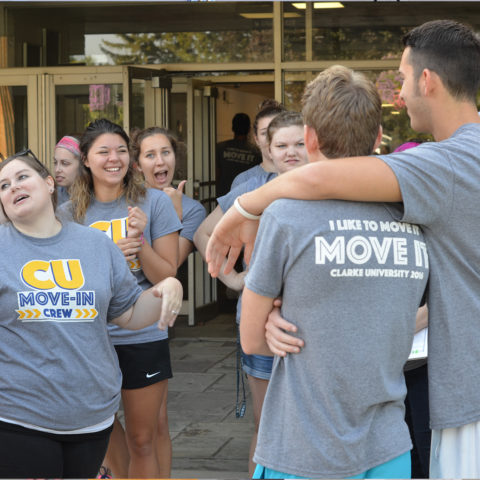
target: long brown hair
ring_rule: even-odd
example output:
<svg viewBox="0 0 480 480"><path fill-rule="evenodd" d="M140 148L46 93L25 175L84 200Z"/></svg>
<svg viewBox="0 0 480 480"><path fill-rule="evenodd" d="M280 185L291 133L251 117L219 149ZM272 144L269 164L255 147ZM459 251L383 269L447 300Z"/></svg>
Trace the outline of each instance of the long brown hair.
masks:
<svg viewBox="0 0 480 480"><path fill-rule="evenodd" d="M124 139L128 148L130 145L130 139L122 127L108 120L103 118L90 123L87 127L80 140L81 163L79 175L71 187L70 196L72 202L73 216L76 222L82 222L85 217L88 208L94 194L94 185L92 173L89 168L85 166L85 160L87 159L89 151L94 142L99 136L107 133L119 135ZM133 167L133 160L131 156L130 159L128 169L123 181L123 189L122 193L125 197L128 205L135 205L145 198L146 192L142 177Z"/></svg>

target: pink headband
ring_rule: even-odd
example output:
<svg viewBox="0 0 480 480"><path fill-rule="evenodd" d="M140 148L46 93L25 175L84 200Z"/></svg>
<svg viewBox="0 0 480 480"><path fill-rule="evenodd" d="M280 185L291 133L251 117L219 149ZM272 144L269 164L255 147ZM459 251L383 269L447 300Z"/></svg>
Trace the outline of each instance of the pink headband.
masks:
<svg viewBox="0 0 480 480"><path fill-rule="evenodd" d="M69 136L65 136L60 139L60 141L56 144L55 148L63 148L69 151L73 154L79 157L81 156L79 146L79 139L78 141L75 137Z"/></svg>

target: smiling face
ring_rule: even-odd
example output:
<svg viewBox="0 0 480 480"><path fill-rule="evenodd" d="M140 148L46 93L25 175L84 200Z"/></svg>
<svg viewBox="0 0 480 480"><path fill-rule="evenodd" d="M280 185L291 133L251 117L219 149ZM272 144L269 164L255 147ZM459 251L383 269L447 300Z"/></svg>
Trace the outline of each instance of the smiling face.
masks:
<svg viewBox="0 0 480 480"><path fill-rule="evenodd" d="M120 135L111 133L106 133L97 137L88 150L87 157L84 161L85 166L89 168L92 175L95 192L102 188L114 189L123 187L123 181L129 167L130 157L128 147L126 142Z"/></svg>
<svg viewBox="0 0 480 480"><path fill-rule="evenodd" d="M54 190L54 181L52 177L42 178L39 173L19 158L11 161L2 168L0 172L0 199L6 216L14 223L18 221L24 222L29 220L38 218L41 213L46 211L51 208L53 212L52 194Z"/></svg>
<svg viewBox="0 0 480 480"><path fill-rule="evenodd" d="M78 172L79 172L80 158L65 148L59 147L55 148L53 165L54 164L55 179L58 185L65 187L71 186L77 176Z"/></svg>
<svg viewBox="0 0 480 480"><path fill-rule="evenodd" d="M162 189L171 185L175 170L175 152L169 140L165 135L156 133L143 139L140 146L140 152L138 156L138 168L143 174L148 187Z"/></svg>
<svg viewBox="0 0 480 480"><path fill-rule="evenodd" d="M273 135L270 145L270 152L276 171L280 174L300 166L306 164L308 160L304 140L304 128L297 125L279 128Z"/></svg>

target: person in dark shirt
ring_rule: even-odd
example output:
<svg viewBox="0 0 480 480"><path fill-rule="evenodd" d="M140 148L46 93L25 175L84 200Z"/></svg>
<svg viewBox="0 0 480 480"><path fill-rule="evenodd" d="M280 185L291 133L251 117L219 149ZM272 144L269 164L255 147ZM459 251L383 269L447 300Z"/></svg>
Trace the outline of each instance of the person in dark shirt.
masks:
<svg viewBox="0 0 480 480"><path fill-rule="evenodd" d="M250 130L250 119L248 115L244 113L237 113L232 120L232 130L234 134L234 138L217 144L216 153L217 185L217 189L216 193L217 197L225 195L230 189L233 179L240 173L260 163L262 159L259 149L248 141L248 134Z"/></svg>

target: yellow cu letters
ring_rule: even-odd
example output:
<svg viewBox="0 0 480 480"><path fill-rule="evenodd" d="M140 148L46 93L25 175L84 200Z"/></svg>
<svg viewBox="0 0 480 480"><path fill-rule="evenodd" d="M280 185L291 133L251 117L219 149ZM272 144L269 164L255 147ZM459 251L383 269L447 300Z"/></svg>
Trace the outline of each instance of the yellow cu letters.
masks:
<svg viewBox="0 0 480 480"><path fill-rule="evenodd" d="M105 233L112 239L115 244L118 240L127 236L128 222L128 217L124 218L116 219L109 221L98 221L91 224L90 226L99 230Z"/></svg>
<svg viewBox="0 0 480 480"><path fill-rule="evenodd" d="M79 259L70 259L68 260L52 260L48 261L36 260L31 261L24 265L22 269L22 279L27 285L40 290L49 290L58 287L65 289L72 290L81 288L84 284L84 276Z"/></svg>

